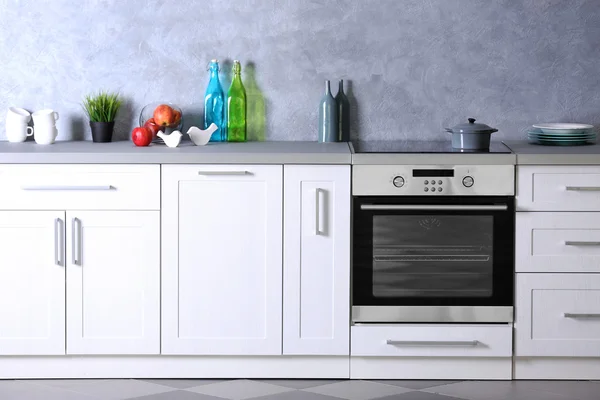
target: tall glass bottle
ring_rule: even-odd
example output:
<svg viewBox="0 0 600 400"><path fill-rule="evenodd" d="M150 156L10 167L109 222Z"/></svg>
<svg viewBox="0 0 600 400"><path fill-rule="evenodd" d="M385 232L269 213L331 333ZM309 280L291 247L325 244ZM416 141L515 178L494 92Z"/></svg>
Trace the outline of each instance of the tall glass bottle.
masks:
<svg viewBox="0 0 600 400"><path fill-rule="evenodd" d="M338 112L338 141L344 142L348 142L350 139L350 106L349 101L347 97L344 92L343 85L343 80L339 80L339 88L335 98L337 104Z"/></svg>
<svg viewBox="0 0 600 400"><path fill-rule="evenodd" d="M239 60L234 60L233 71L234 74L232 82L227 95L227 141L234 142L246 142L246 93L241 78L241 66Z"/></svg>
<svg viewBox="0 0 600 400"><path fill-rule="evenodd" d="M218 60L214 59L209 63L210 79L205 94L204 103L205 107L204 118L204 129L207 129L213 122L219 128L211 135L210 142L222 142L226 141L226 136L224 120L224 93L219 78L219 67Z"/></svg>

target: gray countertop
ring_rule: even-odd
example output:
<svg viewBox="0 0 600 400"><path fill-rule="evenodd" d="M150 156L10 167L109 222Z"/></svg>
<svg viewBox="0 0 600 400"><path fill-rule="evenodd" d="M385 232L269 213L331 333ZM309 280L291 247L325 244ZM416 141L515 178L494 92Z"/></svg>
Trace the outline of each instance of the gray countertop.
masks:
<svg viewBox="0 0 600 400"><path fill-rule="evenodd" d="M39 145L30 141L22 143L0 142L0 163L52 164L56 163L93 164L288 164L351 164L351 155L348 143L327 143L286 141L234 143L210 143L205 146L195 146L189 141L182 142L178 148L169 148L164 145L152 145L148 147L136 147L129 141L106 143L95 143L88 141L57 142L51 145Z"/></svg>
<svg viewBox="0 0 600 400"><path fill-rule="evenodd" d="M517 155L517 164L522 165L600 165L600 144L596 144L580 146L548 146L531 144L526 141L505 141L504 143Z"/></svg>

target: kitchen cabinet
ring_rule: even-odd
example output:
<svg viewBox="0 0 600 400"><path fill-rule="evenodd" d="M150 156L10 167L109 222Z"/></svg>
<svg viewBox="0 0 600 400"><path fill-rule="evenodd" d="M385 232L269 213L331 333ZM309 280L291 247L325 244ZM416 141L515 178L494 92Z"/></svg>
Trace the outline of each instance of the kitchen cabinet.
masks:
<svg viewBox="0 0 600 400"><path fill-rule="evenodd" d="M519 273L516 278L517 310L516 315L515 356L570 357L600 357L600 274L531 274Z"/></svg>
<svg viewBox="0 0 600 400"><path fill-rule="evenodd" d="M67 219L67 354L160 354L160 215L159 211L68 211Z"/></svg>
<svg viewBox="0 0 600 400"><path fill-rule="evenodd" d="M163 165L162 171L162 353L186 355L278 355L282 353L282 199L283 165Z"/></svg>
<svg viewBox="0 0 600 400"><path fill-rule="evenodd" d="M283 354L288 355L349 355L350 265L350 166L284 166L284 266L283 289Z"/></svg>
<svg viewBox="0 0 600 400"><path fill-rule="evenodd" d="M65 255L63 249L65 213L61 211L0 211L0 355L56 355L65 354Z"/></svg>

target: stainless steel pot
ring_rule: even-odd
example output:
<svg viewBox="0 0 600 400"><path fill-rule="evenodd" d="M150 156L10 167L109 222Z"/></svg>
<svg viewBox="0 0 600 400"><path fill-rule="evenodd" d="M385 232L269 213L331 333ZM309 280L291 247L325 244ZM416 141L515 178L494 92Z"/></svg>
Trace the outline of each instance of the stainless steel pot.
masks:
<svg viewBox="0 0 600 400"><path fill-rule="evenodd" d="M457 149L474 150L484 150L489 149L490 144L491 134L498 131L498 130L485 124L475 123L476 119L472 118L468 118L468 123L459 124L451 128L445 128L446 131L452 134L452 147Z"/></svg>

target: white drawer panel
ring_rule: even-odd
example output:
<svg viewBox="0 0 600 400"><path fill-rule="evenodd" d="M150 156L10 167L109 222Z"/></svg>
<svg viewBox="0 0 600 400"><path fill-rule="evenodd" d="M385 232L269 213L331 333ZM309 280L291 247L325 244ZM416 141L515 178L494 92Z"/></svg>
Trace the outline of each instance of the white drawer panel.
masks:
<svg viewBox="0 0 600 400"><path fill-rule="evenodd" d="M596 357L600 356L600 275L594 274L517 274L516 356L569 356L576 357L583 356Z"/></svg>
<svg viewBox="0 0 600 400"><path fill-rule="evenodd" d="M351 355L355 356L426 357L512 357L512 325L507 324L495 325L459 325L395 324L393 325L363 325L351 327Z"/></svg>
<svg viewBox="0 0 600 400"><path fill-rule="evenodd" d="M517 170L517 211L600 211L600 167L594 166L581 166L577 167L563 166L519 166Z"/></svg>
<svg viewBox="0 0 600 400"><path fill-rule="evenodd" d="M519 212L516 217L516 272L600 272L600 213L580 212Z"/></svg>
<svg viewBox="0 0 600 400"><path fill-rule="evenodd" d="M0 198L0 209L53 210L57 209L78 210L160 210L160 165L39 165L0 165L0 187L2 191Z"/></svg>

